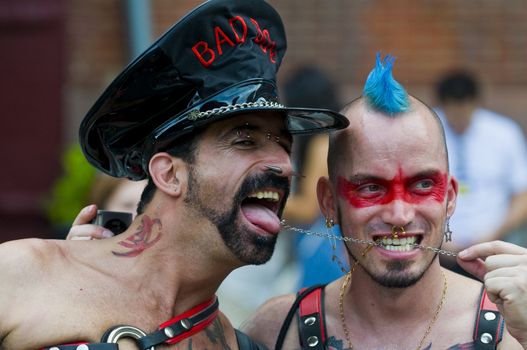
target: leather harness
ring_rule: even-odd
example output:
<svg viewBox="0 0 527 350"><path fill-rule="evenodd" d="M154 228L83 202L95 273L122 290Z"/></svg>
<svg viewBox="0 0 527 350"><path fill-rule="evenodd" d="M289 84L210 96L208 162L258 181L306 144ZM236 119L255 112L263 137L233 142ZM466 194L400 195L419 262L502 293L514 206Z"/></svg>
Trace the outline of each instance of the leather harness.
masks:
<svg viewBox="0 0 527 350"><path fill-rule="evenodd" d="M281 350L290 324L295 314L297 315L297 319L301 349L323 350L327 349L327 332L325 323L324 300L324 289L325 285L317 285L312 287L303 289L297 293L297 297L290 310L283 324L275 346L275 350ZM484 288L482 288L479 304L476 317L476 323L473 335L474 343L474 350L495 350L503 335L504 325L504 321L495 304L491 302Z"/></svg>

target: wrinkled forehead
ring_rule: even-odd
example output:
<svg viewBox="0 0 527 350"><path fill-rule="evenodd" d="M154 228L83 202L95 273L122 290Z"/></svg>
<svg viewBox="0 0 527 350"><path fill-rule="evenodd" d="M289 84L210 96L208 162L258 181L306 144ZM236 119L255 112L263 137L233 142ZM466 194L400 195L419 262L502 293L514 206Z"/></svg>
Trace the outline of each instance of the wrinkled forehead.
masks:
<svg viewBox="0 0 527 350"><path fill-rule="evenodd" d="M349 166L375 169L380 168L392 167L396 169L405 165L413 170L418 171L425 167L447 170L446 148L443 139L441 126L431 110L425 105L412 97L410 111L395 115L388 115L372 109L362 100L355 101L345 112L350 121L350 126L344 131L336 135L330 153L338 148L343 156L347 155L347 159L341 159L339 163L346 162L346 169L351 170Z"/></svg>

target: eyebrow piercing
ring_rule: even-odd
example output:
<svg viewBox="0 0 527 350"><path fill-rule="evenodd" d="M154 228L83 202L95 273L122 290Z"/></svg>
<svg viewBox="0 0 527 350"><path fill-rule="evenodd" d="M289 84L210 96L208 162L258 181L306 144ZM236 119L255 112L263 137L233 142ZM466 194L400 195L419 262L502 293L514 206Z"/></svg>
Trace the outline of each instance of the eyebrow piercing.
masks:
<svg viewBox="0 0 527 350"><path fill-rule="evenodd" d="M271 140L274 139L274 141L278 143L280 142L280 138L281 137L277 136L272 135L269 131L266 135L267 140Z"/></svg>

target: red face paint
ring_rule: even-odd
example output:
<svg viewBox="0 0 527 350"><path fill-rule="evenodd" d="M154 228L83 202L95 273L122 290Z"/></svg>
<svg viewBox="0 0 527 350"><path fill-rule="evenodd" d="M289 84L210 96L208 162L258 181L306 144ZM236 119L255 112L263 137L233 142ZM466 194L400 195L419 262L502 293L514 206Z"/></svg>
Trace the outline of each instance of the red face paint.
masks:
<svg viewBox="0 0 527 350"><path fill-rule="evenodd" d="M441 202L445 199L447 184L447 174L436 171L422 173L409 177L405 176L400 169L396 177L391 180L386 180L378 177L370 176L356 176L349 180L339 176L338 179L338 192L340 196L348 201L353 206L357 208L362 208L377 205L381 205L389 203L395 200L401 200L412 204L416 204L424 201L431 200Z"/></svg>

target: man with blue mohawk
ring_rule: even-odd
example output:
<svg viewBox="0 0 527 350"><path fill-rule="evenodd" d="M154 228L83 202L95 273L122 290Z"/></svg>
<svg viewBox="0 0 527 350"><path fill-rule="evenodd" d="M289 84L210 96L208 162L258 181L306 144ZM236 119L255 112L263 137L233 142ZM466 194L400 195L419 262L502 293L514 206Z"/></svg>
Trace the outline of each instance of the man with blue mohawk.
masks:
<svg viewBox="0 0 527 350"><path fill-rule="evenodd" d="M329 228L338 223L347 248L351 269L345 276L325 286L316 286L292 295L277 297L266 303L244 327L253 338L275 349L413 349L527 349L526 280L527 250L504 242L490 242L471 247L458 255L460 265L483 281L479 282L449 271L440 266L438 254L454 254L441 249L443 240L450 240L451 233L446 220L454 213L458 187L457 181L449 174L447 149L441 124L434 112L425 104L407 93L392 77L393 56L382 59L378 54L376 65L366 82L362 96L347 105L342 113L351 121L349 128L332 133L328 158L329 178L320 178L317 190L320 206Z"/></svg>

